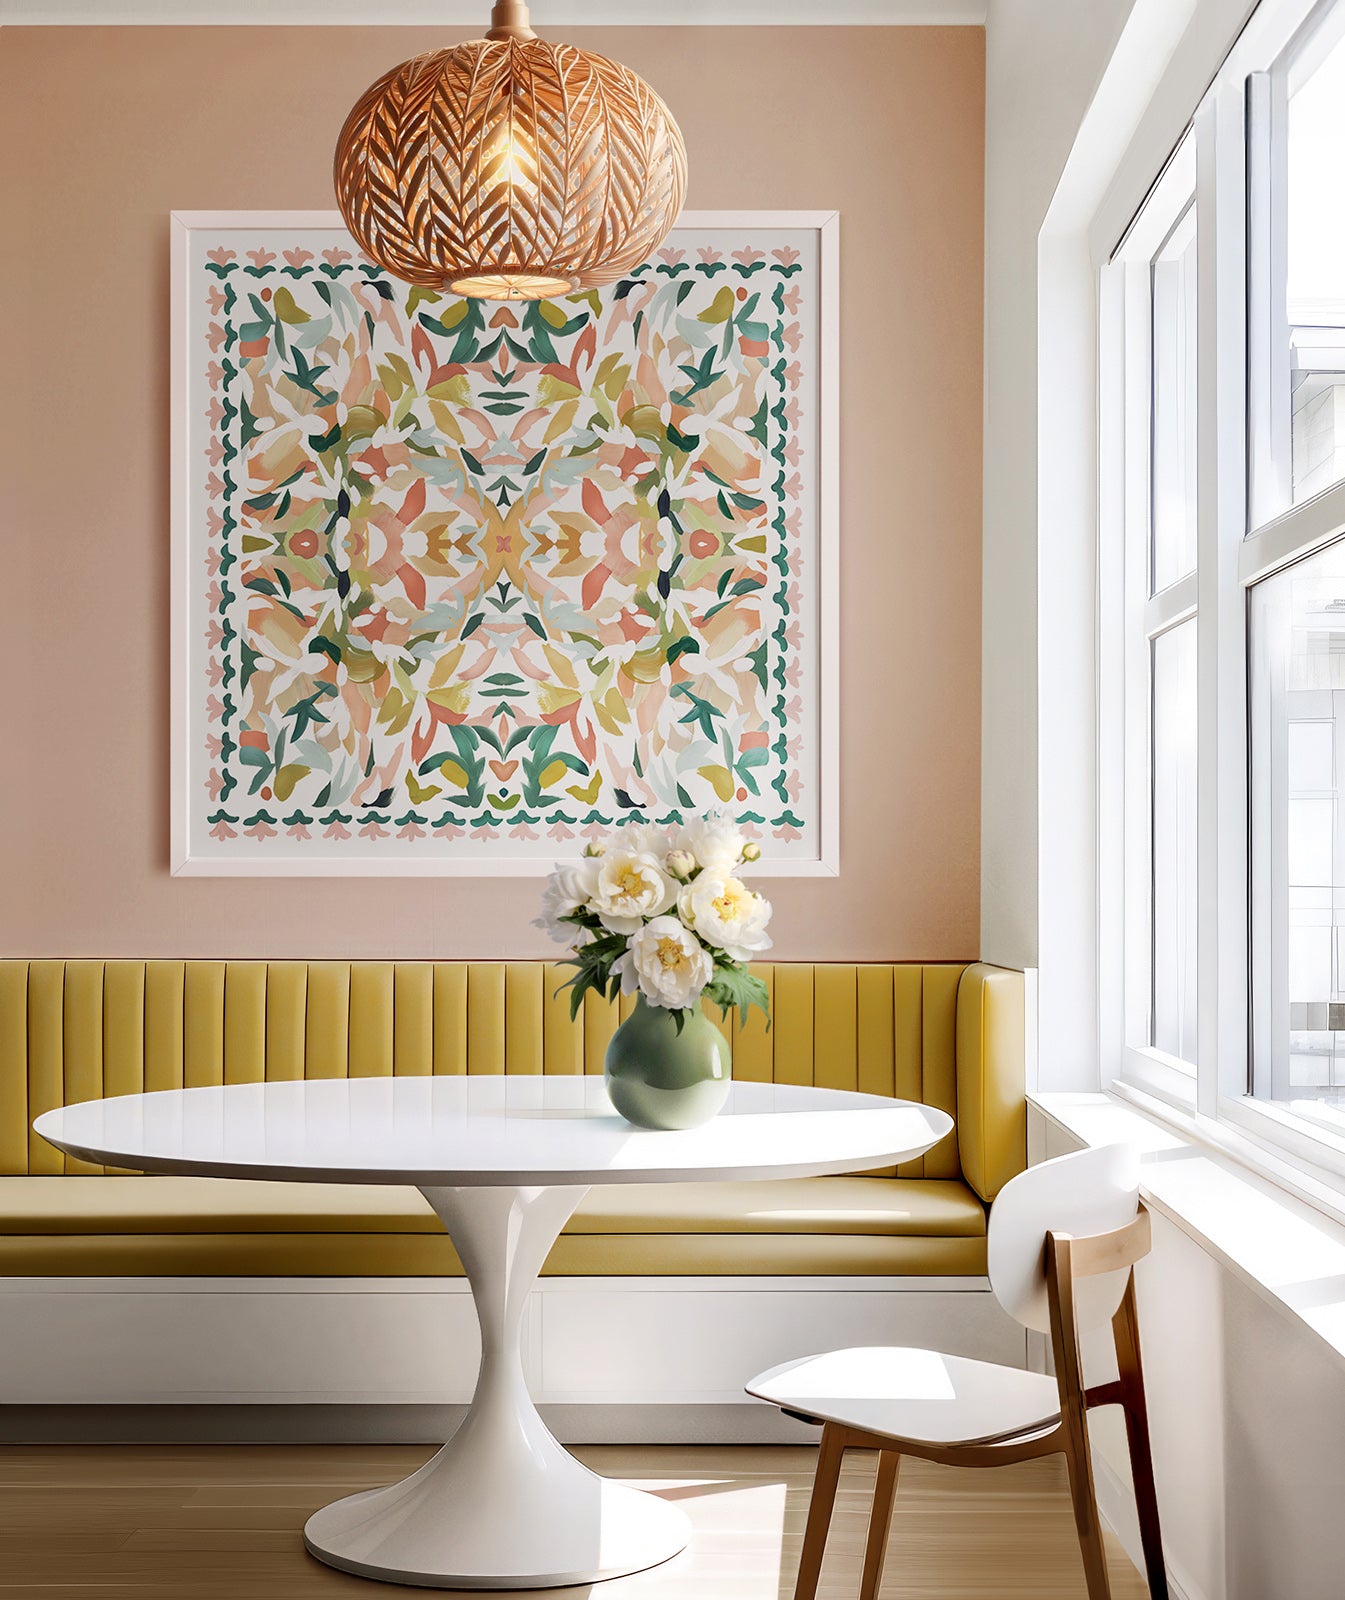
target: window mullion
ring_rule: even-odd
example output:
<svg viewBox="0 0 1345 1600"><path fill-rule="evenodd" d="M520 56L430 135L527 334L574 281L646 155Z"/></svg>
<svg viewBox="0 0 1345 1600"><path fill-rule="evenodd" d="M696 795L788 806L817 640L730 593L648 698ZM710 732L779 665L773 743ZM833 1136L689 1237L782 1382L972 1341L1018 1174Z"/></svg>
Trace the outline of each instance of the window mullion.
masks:
<svg viewBox="0 0 1345 1600"><path fill-rule="evenodd" d="M1195 118L1198 223L1200 236L1197 347L1198 388L1202 398L1197 429L1198 514L1197 519L1199 637L1197 665L1198 773L1197 1110L1215 1116L1220 1092L1245 1093L1248 1073L1247 902L1248 850L1246 790L1247 758L1246 623L1237 556L1246 525L1246 185L1245 99L1240 85L1216 86Z"/></svg>
<svg viewBox="0 0 1345 1600"><path fill-rule="evenodd" d="M1248 525L1256 529L1292 502L1292 415L1288 365L1289 333L1286 311L1288 182L1287 169L1287 100L1284 70L1250 73L1245 86L1245 135L1247 242L1246 262L1248 402L1246 422Z"/></svg>

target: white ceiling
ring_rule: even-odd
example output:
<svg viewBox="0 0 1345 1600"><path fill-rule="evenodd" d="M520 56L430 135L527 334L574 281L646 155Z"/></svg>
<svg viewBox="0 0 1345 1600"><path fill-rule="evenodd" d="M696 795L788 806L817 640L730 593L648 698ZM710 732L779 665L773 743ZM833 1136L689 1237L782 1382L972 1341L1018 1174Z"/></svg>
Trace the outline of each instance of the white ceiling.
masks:
<svg viewBox="0 0 1345 1600"><path fill-rule="evenodd" d="M0 24L156 24L259 25L331 24L482 26L489 14L491 0L137 0L0 0ZM533 25L543 28L587 25L861 25L984 24L987 0L532 0Z"/></svg>

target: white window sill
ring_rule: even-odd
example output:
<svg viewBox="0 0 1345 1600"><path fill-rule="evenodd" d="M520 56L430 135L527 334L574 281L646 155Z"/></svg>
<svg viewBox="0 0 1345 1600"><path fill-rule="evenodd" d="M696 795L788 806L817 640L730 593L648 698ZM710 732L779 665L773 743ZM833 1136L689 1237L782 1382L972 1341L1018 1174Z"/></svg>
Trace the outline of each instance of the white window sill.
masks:
<svg viewBox="0 0 1345 1600"><path fill-rule="evenodd" d="M1142 1153L1141 1193L1151 1208L1177 1226L1273 1307L1310 1328L1337 1355L1345 1360L1345 1226L1210 1147L1187 1137L1171 1124L1110 1094L1047 1093L1029 1095L1029 1105L1073 1140L1090 1147L1119 1142L1138 1144Z"/></svg>

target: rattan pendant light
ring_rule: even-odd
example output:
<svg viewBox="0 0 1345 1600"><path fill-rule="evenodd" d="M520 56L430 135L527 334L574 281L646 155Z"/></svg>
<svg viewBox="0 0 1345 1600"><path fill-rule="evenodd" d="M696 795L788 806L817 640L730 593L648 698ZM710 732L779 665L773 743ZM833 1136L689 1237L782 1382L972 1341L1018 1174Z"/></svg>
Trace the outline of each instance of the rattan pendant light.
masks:
<svg viewBox="0 0 1345 1600"><path fill-rule="evenodd" d="M348 228L370 258L401 279L477 298L532 300L612 282L645 260L666 236L681 209L686 183L686 153L678 126L660 97L635 72L593 53L536 38L523 0L496 0L486 37L413 58L383 76L364 93L342 128L335 157L335 192Z"/></svg>

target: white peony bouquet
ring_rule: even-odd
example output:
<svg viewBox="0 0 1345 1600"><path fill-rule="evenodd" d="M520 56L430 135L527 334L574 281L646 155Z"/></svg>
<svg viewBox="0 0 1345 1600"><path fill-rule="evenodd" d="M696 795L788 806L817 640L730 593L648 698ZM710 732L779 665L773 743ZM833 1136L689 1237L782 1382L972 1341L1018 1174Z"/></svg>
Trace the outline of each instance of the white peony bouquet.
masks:
<svg viewBox="0 0 1345 1600"><path fill-rule="evenodd" d="M610 997L638 992L648 1004L673 1012L678 1032L704 993L724 1010L758 1005L768 1015L768 993L764 984L748 972L746 963L772 946L767 931L772 909L768 901L745 885L737 873L760 857L760 849L727 820L713 815L676 828L630 823L589 846L580 862L556 866L543 893L543 915L534 923L559 943L573 945L576 974L569 982L572 1015L576 1015L588 989Z"/></svg>

